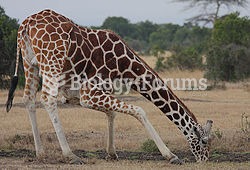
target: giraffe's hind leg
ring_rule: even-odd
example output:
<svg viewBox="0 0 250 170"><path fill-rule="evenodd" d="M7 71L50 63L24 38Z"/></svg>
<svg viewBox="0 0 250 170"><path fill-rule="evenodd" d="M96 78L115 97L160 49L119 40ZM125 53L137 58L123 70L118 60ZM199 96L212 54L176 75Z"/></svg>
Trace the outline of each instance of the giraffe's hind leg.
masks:
<svg viewBox="0 0 250 170"><path fill-rule="evenodd" d="M70 163L75 164L82 164L83 162L80 158L73 153L70 148L67 141L59 118L57 106L57 97L58 93L56 93L58 90L57 82L54 82L55 79L51 78L54 76L48 76L50 75L46 76L43 76L43 83L42 90L41 101L45 108L48 113L54 128L61 148L64 156L69 159Z"/></svg>
<svg viewBox="0 0 250 170"><path fill-rule="evenodd" d="M149 121L145 113L142 108L129 104L123 103L125 102L120 101L112 96L107 94L100 90L86 88L86 86L84 86L80 91L80 104L85 107L88 107L93 109L102 111L106 113L113 112L117 112L124 113L130 115L134 117L140 122L141 122L151 137L154 141L161 153L161 154L172 162L172 160L177 160L181 163L177 156L170 151L163 142L162 140ZM113 140L112 137L111 140Z"/></svg>
<svg viewBox="0 0 250 170"><path fill-rule="evenodd" d="M31 124L32 128L33 135L35 144L36 154L37 156L41 156L44 154L44 150L42 144L39 132L37 125L36 112L36 104L35 106L36 99L36 95L38 88L39 83L38 68L35 66L34 66L29 62L24 59L23 64L24 62L25 78L25 85L24 92L23 101L28 111Z"/></svg>

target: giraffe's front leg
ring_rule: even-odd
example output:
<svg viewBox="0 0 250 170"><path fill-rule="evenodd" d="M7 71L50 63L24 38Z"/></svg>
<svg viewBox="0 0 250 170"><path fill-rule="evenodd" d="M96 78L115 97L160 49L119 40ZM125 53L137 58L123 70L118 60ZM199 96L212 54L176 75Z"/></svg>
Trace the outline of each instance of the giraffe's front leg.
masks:
<svg viewBox="0 0 250 170"><path fill-rule="evenodd" d="M168 159L171 163L176 164L182 164L182 161L174 154L169 150L160 137L151 124L142 108L132 105L124 103L100 90L92 89L86 89L82 88L80 91L80 104L85 107L88 107L93 109L102 111L106 113L109 112L118 112L128 114L134 117L141 122L157 146L163 156ZM110 128L113 128L113 118L110 118L110 124L109 122L110 130L108 130L112 132L114 131ZM111 139L114 137L112 136L109 138ZM110 140L108 143L110 144ZM109 133L112 134L114 133Z"/></svg>
<svg viewBox="0 0 250 170"><path fill-rule="evenodd" d="M108 135L107 146L107 150L108 156L105 158L108 160L118 160L118 157L115 150L114 141L114 123L115 113L113 112L110 112L106 113L108 120Z"/></svg>
<svg viewBox="0 0 250 170"><path fill-rule="evenodd" d="M62 150L64 156L70 159L70 163L75 164L82 164L83 162L79 157L74 154L73 153L70 148L66 139L61 123L59 119L57 107L57 101L56 97L50 95L45 93L44 91L41 97L41 102L44 104L45 108L47 111L52 122L54 128Z"/></svg>
<svg viewBox="0 0 250 170"><path fill-rule="evenodd" d="M140 121L147 131L157 146L162 155L163 156L168 159L169 159L170 163L175 164L182 164L183 162L174 154L170 151L170 150L164 143L157 132L156 131L148 119L146 115L146 114L143 109L137 106L136 105L132 111L131 109L132 113L131 115L135 117L136 119Z"/></svg>

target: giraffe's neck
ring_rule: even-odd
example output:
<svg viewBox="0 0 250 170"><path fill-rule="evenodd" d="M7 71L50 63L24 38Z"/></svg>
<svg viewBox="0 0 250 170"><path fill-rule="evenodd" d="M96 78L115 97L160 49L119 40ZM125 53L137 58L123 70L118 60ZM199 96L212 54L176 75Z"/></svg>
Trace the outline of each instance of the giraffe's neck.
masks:
<svg viewBox="0 0 250 170"><path fill-rule="evenodd" d="M156 106L180 129L187 139L188 141L190 140L190 136L192 136L194 128L198 128L199 125L195 116L173 92L170 88L168 88L166 84L165 85L163 81L152 69L148 70L146 74L140 78L141 80L135 84L132 88L137 91L146 98L150 101Z"/></svg>

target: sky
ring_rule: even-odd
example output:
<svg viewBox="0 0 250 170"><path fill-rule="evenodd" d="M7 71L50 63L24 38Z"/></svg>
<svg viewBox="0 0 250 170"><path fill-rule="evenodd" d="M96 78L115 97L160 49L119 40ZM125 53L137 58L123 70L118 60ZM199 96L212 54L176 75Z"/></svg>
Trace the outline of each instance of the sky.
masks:
<svg viewBox="0 0 250 170"><path fill-rule="evenodd" d="M183 25L187 19L195 15L199 12L199 9L185 10L185 7L189 4L185 3L178 3L173 0L0 0L0 5L4 8L7 15L13 18L17 18L21 23L27 16L36 13L44 9L51 9L69 18L75 22L80 25L87 26L101 26L103 22L107 17L112 16L121 16L128 19L132 23L149 20L150 21L157 24L166 23L172 23L176 24ZM240 9L240 13L244 16L250 16L250 5L248 9ZM227 9L224 9L224 12L227 12Z"/></svg>

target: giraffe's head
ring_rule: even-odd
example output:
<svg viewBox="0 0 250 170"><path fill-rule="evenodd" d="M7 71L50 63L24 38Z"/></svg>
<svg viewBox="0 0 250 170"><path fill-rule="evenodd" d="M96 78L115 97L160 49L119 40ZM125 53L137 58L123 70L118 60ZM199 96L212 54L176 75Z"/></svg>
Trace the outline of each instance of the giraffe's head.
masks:
<svg viewBox="0 0 250 170"><path fill-rule="evenodd" d="M195 157L197 162L200 162L207 161L209 157L209 150L211 142L211 137L210 133L213 121L212 120L208 120L206 124L203 126L202 126L198 124L197 126L193 126L192 132L190 136L189 137L189 141L192 153L193 153Z"/></svg>

